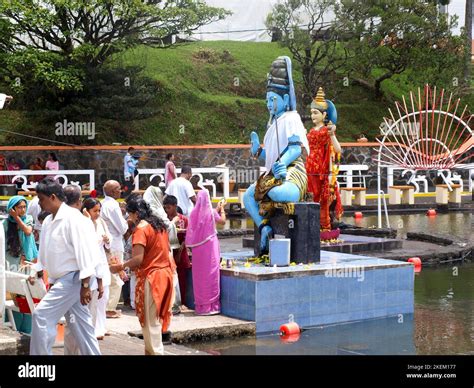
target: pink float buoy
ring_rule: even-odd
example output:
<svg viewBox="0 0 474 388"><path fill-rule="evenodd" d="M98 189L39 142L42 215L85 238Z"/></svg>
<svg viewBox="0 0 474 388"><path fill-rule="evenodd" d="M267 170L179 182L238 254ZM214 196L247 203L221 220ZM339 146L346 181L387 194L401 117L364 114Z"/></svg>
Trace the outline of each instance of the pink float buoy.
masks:
<svg viewBox="0 0 474 388"><path fill-rule="evenodd" d="M428 216L436 216L437 214L436 210L432 208L428 209L428 210L426 214Z"/></svg>
<svg viewBox="0 0 474 388"><path fill-rule="evenodd" d="M408 261L409 262L414 264L414 268L415 272L420 272L422 268L422 263L420 258L418 257L411 257L413 258L409 258Z"/></svg>
<svg viewBox="0 0 474 388"><path fill-rule="evenodd" d="M358 219L363 218L363 213L361 212L355 212L354 214L354 218Z"/></svg>

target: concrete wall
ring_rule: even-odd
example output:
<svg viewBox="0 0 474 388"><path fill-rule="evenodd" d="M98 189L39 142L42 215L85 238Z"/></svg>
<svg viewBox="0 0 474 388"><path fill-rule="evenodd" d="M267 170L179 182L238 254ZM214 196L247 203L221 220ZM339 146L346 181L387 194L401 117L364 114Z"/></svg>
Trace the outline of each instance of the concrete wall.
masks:
<svg viewBox="0 0 474 388"><path fill-rule="evenodd" d="M256 180L260 163L250 157L249 147L245 145L204 145L200 146L136 146L136 150L142 154L144 160L140 161L139 168L164 168L167 154L171 152L176 155L175 163L177 167L188 164L192 167L212 167L225 163L231 170L231 179L235 180L237 184L236 188L245 187ZM99 189L107 179L123 180L123 158L128 147L122 146L72 147L67 146L57 147L46 146L30 147L8 147L0 147L0 153L8 157L14 157L26 169L36 156L46 159L48 152L55 152L58 157L62 169L96 169L96 185ZM343 143L342 164L365 164L369 166L366 181L369 188L376 188L377 182L377 165L375 161L377 154L377 143ZM429 179L432 186L435 176L435 172L431 172ZM385 171L383 171L382 187L385 188ZM402 183L406 181L395 178L395 183ZM147 183L144 178L141 182L141 186ZM467 171L463 173L467 176Z"/></svg>

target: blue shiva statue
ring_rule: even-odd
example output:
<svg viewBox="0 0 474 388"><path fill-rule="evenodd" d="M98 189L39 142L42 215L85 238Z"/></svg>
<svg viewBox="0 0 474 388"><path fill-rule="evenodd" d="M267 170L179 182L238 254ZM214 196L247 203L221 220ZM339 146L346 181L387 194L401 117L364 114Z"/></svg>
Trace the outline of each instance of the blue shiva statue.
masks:
<svg viewBox="0 0 474 388"><path fill-rule="evenodd" d="M269 224L269 220L273 213L275 208L279 207L288 210L292 203L304 200L307 188L307 177L302 155L302 146L309 153L309 148L306 130L299 115L296 110L296 100L292 74L292 65L289 57L282 56L273 61L268 77L266 101L270 116L262 147L257 133L251 132L251 155L265 162L266 172L261 175L257 181L249 187L244 196L244 205L261 233L260 254L268 253L269 239L273 237L273 230Z"/></svg>

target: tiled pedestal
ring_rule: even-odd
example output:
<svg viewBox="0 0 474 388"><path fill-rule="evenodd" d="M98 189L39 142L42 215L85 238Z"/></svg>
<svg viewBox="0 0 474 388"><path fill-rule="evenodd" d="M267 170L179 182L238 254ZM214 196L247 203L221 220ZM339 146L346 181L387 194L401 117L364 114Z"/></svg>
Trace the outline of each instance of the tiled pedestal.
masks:
<svg viewBox="0 0 474 388"><path fill-rule="evenodd" d="M292 319L303 327L322 325L413 313L414 309L413 291L414 279L413 265L402 262L331 252L321 251L321 263L279 268L254 266L247 268L239 265L233 268L221 270L221 293L222 313L229 316L256 322L257 333L278 331L281 324L285 323ZM239 258L245 262L245 256L252 256L253 252L244 253L240 252L233 254L223 254L224 258Z"/></svg>

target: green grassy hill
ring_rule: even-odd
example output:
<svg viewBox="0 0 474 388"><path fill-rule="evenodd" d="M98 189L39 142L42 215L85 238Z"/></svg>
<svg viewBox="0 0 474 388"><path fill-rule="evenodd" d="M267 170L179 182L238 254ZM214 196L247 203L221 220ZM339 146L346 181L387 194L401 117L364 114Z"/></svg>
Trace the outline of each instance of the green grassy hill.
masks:
<svg viewBox="0 0 474 388"><path fill-rule="evenodd" d="M145 66L144 74L159 81L169 94L169 109L162 107L156 116L136 124L137 141L149 144L159 141L164 144L175 143L246 143L250 132L256 129L263 135L268 117L264 99L265 95L266 77L271 63L278 55L290 55L287 51L275 43L205 42L198 42L163 51L142 47L132 50L121 56L119 63L129 65L140 63ZM352 141L361 131L373 136L378 133L378 127L387 111L386 104L374 100L371 94L360 87L352 86L342 90L336 102L339 114L339 137L343 140ZM297 89L301 86L301 76L295 67L294 76ZM185 126L183 135L179 130L181 125ZM331 91L327 91L327 98L331 98Z"/></svg>
<svg viewBox="0 0 474 388"><path fill-rule="evenodd" d="M196 42L165 49L155 49L147 47L137 47L115 57L108 64L112 66L135 65L143 67L142 74L159 82L160 92L152 103L154 115L148 119L115 123L126 128L131 135L127 143L154 145L224 143L247 143L250 131L256 130L263 135L268 117L264 98L267 73L271 63L277 56L290 54L276 43L225 42ZM353 85L342 89L335 101L339 116L338 137L343 141L353 141L361 131L372 140L378 133L378 128L391 103L375 100L372 94L363 88ZM25 133L36 126L22 111L2 110L0 114L0 128ZM97 120L98 135L96 142L102 144L124 141L115 135L112 125L106 121ZM388 80L384 85L384 90L389 99L399 96L408 91L409 85ZM301 76L295 67L294 76L297 89L301 88ZM327 98L332 99L331 90L326 90Z"/></svg>

